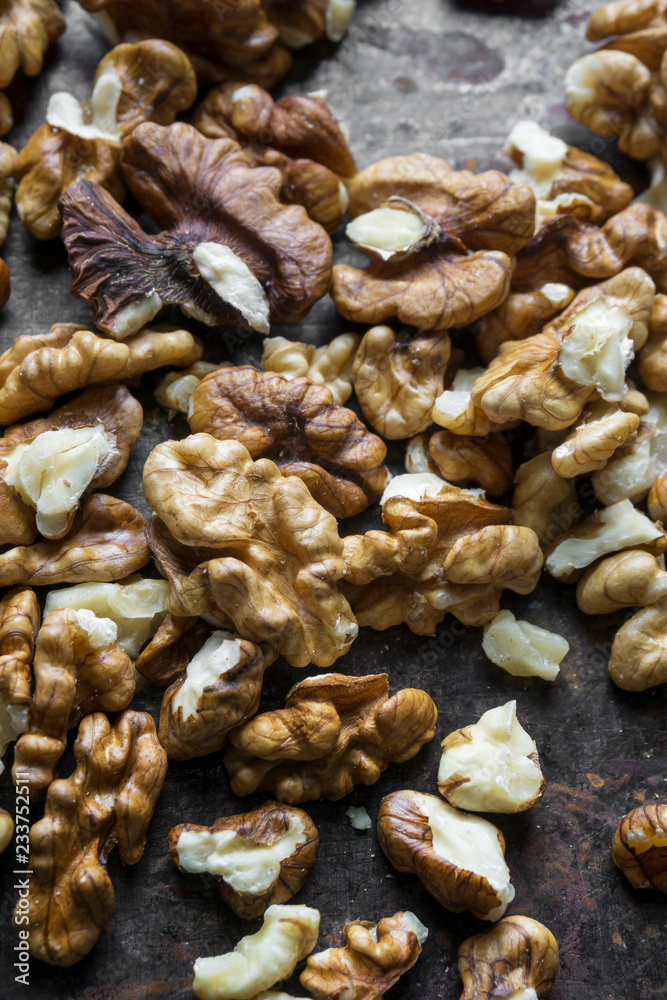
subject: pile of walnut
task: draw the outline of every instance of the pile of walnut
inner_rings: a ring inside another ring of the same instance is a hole
[[[203,1000],[285,996],[270,991],[307,957],[300,982],[313,998],[379,998],[416,962],[428,931],[409,911],[344,926],[344,945],[314,954],[321,914],[288,901],[304,885],[320,836],[302,804],[324,797],[335,801],[416,754],[435,734],[437,706],[423,689],[390,690],[388,675],[314,674],[293,685],[283,707],[257,715],[264,673],[280,655],[294,668],[333,667],[366,627],[381,630],[403,623],[416,635],[433,635],[447,614],[483,630],[488,659],[511,674],[553,681],[569,648],[566,640],[500,609],[504,590],[530,594],[544,570],[575,589],[581,611],[601,615],[638,608],[616,634],[608,668],[614,684],[635,692],[667,681],[667,532],[667,217],[656,205],[658,186],[642,201],[607,165],[522,121],[507,140],[508,172],[468,173],[424,153],[388,158],[358,173],[344,133],[321,93],[273,99],[265,89],[287,72],[290,48],[344,34],[353,0],[241,0],[224,14],[181,0],[166,19],[161,3],[79,0],[121,40],[98,65],[88,102],[55,93],[24,150],[0,146],[0,241],[6,233],[13,193],[20,220],[39,239],[63,238],[77,295],[93,304],[98,332],[62,322],[40,336],[20,336],[0,360],[0,585],[10,587],[0,604],[0,750],[16,739],[12,774],[46,804],[31,834],[30,951],[48,963],[70,966],[91,951],[113,909],[113,888],[104,863],[114,844],[126,864],[139,861],[170,758],[185,761],[220,750],[236,796],[266,791],[273,798],[248,813],[217,818],[209,827],[182,823],[169,836],[170,855],[182,871],[213,874],[224,899],[242,919],[264,919],[231,953],[196,960],[193,989]],[[475,813],[515,813],[539,803],[545,787],[535,745],[510,701],[446,737],[433,791],[395,790],[381,802],[377,833],[383,851],[397,870],[414,874],[444,907],[494,923],[460,946],[463,998],[547,995],[556,975],[558,948],[548,928],[525,916],[502,916],[514,896],[500,830]],[[589,21],[590,38],[621,37],[568,73],[568,107],[596,131],[623,115],[622,147],[642,158],[662,152],[667,11],[662,0],[602,7]],[[328,292],[344,319],[363,326],[318,349],[297,339],[266,337],[261,368],[234,365],[185,330],[160,323],[171,306],[208,326],[268,336],[273,322],[296,323]],[[144,464],[143,485],[152,520],[103,491],[122,474],[141,432],[143,411],[125,383],[158,368],[169,368],[155,391],[160,404],[187,417],[191,434],[157,444]],[[663,805],[635,809],[618,825],[612,856],[634,885],[667,890],[667,818]],[[0,37],[17,67],[33,74],[64,23],[51,0],[12,0],[0,18]],[[165,690],[157,729],[150,715],[132,710],[134,666],[142,677]],[[348,211],[347,239],[368,259],[365,266],[334,265],[330,235]],[[384,526],[355,535],[338,522],[378,504]],[[449,333],[471,325],[480,365],[467,368]],[[405,475],[390,476],[384,439],[405,442]],[[57,778],[68,730],[79,723],[73,774]],[[121,206],[127,190],[157,225],[149,234]],[[215,84],[186,123],[175,118],[192,107],[202,83]],[[164,580],[134,575],[154,558]],[[34,588],[65,584],[46,595],[43,620]],[[11,821],[0,815],[0,849],[10,841]],[[0,303],[10,290],[5,265],[0,266]],[[10,127],[9,106],[1,100],[0,132]],[[631,100],[611,79],[632,82]],[[23,17],[42,26],[25,33]]]

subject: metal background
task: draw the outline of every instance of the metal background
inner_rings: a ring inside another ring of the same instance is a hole
[[[509,910],[543,920],[558,938],[562,960],[552,1000],[638,1000],[665,995],[665,900],[658,893],[633,891],[611,862],[610,843],[617,820],[639,802],[660,796],[665,788],[664,692],[660,688],[635,696],[614,688],[605,675],[610,641],[623,616],[587,619],[576,611],[574,589],[546,580],[527,598],[507,597],[502,606],[566,636],[572,648],[557,682],[512,678],[485,660],[480,632],[447,618],[434,638],[415,637],[403,626],[380,634],[365,629],[337,669],[354,675],[387,670],[392,692],[404,686],[421,686],[434,697],[440,712],[436,738],[411,763],[390,767],[374,787],[358,789],[343,801],[306,804],[322,838],[317,861],[296,901],[321,909],[320,949],[340,941],[341,925],[354,918],[376,919],[411,908],[430,930],[421,958],[389,995],[406,1000],[455,1000],[461,993],[455,958],[461,941],[486,925],[442,909],[413,877],[395,873],[380,851],[374,831],[355,833],[344,813],[350,804],[366,806],[374,822],[381,797],[394,789],[411,788],[434,792],[440,741],[450,731],[473,722],[486,710],[515,697],[521,721],[537,743],[548,788],[540,805],[517,817],[491,817],[503,831],[516,897]],[[570,62],[585,51],[584,22],[594,4],[574,0],[549,7],[521,1],[453,3],[448,0],[361,0],[349,34],[339,47],[325,43],[299,55],[284,92],[327,88],[332,107],[350,126],[352,148],[361,167],[387,155],[420,151],[440,155],[455,165],[504,166],[500,151],[509,128],[521,117],[534,117],[562,137],[614,163],[625,178],[641,185],[644,170],[619,157],[614,148],[569,120],[563,106],[563,75]],[[193,959],[226,951],[259,923],[243,924],[218,897],[213,880],[177,872],[167,853],[167,832],[183,821],[210,824],[216,817],[256,807],[262,796],[239,800],[231,796],[220,753],[198,761],[171,764],[141,862],[125,871],[113,852],[107,865],[117,894],[113,915],[92,952],[72,969],[57,969],[32,960],[30,988],[14,984],[11,917],[14,904],[12,847],[0,859],[0,995],[7,1000],[142,1000],[149,997],[191,997]],[[69,275],[62,245],[33,241],[14,215],[3,253],[11,271],[12,297],[0,314],[0,336],[3,349],[19,334],[43,332],[55,321],[90,321],[91,308],[69,294]],[[87,15],[70,1],[64,6],[69,29],[48,54],[46,71],[35,80],[19,80],[10,90],[17,123],[9,138],[19,149],[43,118],[49,94],[62,89],[87,97],[96,65],[108,47]],[[143,462],[158,440],[188,432],[185,423],[169,424],[150,393],[157,379],[145,375],[139,395],[145,409],[145,430],[115,491],[148,514],[139,484]],[[300,325],[274,331],[323,343],[346,328],[327,298]],[[258,336],[239,343],[182,321],[207,338],[209,359],[258,360],[262,351]],[[278,663],[267,673],[261,709],[280,706],[289,687],[308,674]],[[158,716],[161,692],[146,685],[133,704]],[[378,507],[342,527],[343,534],[379,524]],[[0,780],[0,804],[12,810],[13,796],[8,770]],[[400,472],[403,446],[391,447],[392,469]],[[351,255],[338,233],[338,261]],[[70,751],[60,765],[60,775],[71,773]],[[302,996],[296,977],[285,989]]]

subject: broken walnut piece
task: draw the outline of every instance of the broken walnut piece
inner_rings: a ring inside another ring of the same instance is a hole
[[[91,98],[81,103],[68,93],[59,91],[50,97],[45,121],[30,137],[16,159],[14,174],[17,180],[16,203],[20,219],[33,236],[44,241],[58,236],[62,221],[59,200],[70,184],[83,180],[98,183],[120,203],[125,197],[125,187],[120,162],[123,142],[138,124],[149,121],[167,126],[195,100],[197,89],[195,75],[187,58],[181,50],[168,42],[153,39],[133,44],[118,45],[101,60],[95,73]]]
[[[190,412],[192,396],[196,387],[207,375],[224,367],[231,367],[231,362],[224,362],[217,364],[204,361],[198,361],[187,368],[170,372],[164,375],[155,389],[155,396],[159,403],[170,411],[170,417],[177,411],[187,416]]]
[[[117,629],[110,619],[99,618],[91,611],[60,609],[46,615],[37,637],[33,669],[35,686],[30,703],[28,727],[16,744],[12,774],[16,782],[18,774],[29,776],[31,798],[37,801],[43,799],[49,786],[57,776],[57,765],[66,747],[67,731],[77,724],[81,718],[96,712],[117,712],[127,707],[134,696],[135,682],[131,660],[117,643]]]
[[[644,607],[667,597],[667,574],[656,557],[649,552],[635,549],[628,549],[600,561],[589,568],[578,583],[576,593],[578,608],[586,614],[611,614],[629,607]]]
[[[614,637],[608,667],[609,676],[616,686],[627,691],[643,691],[667,682],[667,599],[663,598],[640,609],[622,625]]]
[[[16,587],[5,593],[0,603],[0,775],[4,769],[2,759],[9,743],[16,739],[27,728],[32,678],[31,668],[34,652],[34,645],[40,622],[40,606],[34,591],[29,588]]]
[[[343,931],[346,945],[312,954],[307,958],[306,966],[300,977],[300,983],[315,1000],[329,1000],[333,997],[345,997],[349,1000],[375,1000],[382,997],[415,963],[421,953],[421,947],[429,933],[413,913],[406,910],[382,919],[376,924],[370,921],[356,920],[345,924]]]
[[[185,314],[211,326],[230,326],[268,334],[271,321],[294,322],[304,317],[312,305],[330,289],[332,249],[328,235],[299,205],[285,206],[279,199],[281,178],[277,169],[254,166],[237,143],[228,139],[207,139],[191,126],[180,122],[167,127],[146,123],[137,127],[123,143],[123,170],[129,189],[163,231],[149,236],[101,186],[85,180],[70,187],[62,197],[63,223],[62,237],[68,251],[73,293],[94,303],[97,327],[122,341],[170,305],[178,305]]]
[[[93,494],[83,502],[67,535],[61,539],[38,541],[34,544],[14,547],[0,554],[0,587],[19,584],[52,586],[57,583],[103,582],[121,579],[143,567],[150,559],[150,552],[144,536],[144,519],[140,513],[124,501],[101,494]]]
[[[285,903],[301,889],[314,862],[319,840],[318,831],[308,814],[295,806],[268,800],[255,810],[241,814],[219,818],[209,827],[183,823],[173,828],[168,835],[170,856],[182,872],[210,873],[219,877],[218,887],[221,896],[242,920],[260,918],[269,905]]]
[[[535,200],[530,188],[512,184],[506,176],[493,170],[479,175],[453,170],[445,161],[423,154],[385,159],[365,169],[352,180],[348,192],[350,213],[355,220],[346,228],[349,239],[372,257],[366,270],[339,264],[334,269],[332,295],[339,311],[349,320],[374,324],[396,316],[401,323],[427,331],[443,330],[468,324],[498,306],[508,294],[511,275],[510,258],[532,236]]]
[[[311,381],[324,386],[330,390],[337,405],[343,405],[353,393],[352,376],[354,361],[362,338],[359,334],[348,333],[337,336],[327,345],[317,348],[312,344],[296,341],[291,341],[281,336],[265,339],[262,360],[262,370],[275,372],[288,379],[306,377]]]
[[[569,652],[569,644],[564,637],[528,622],[519,620],[508,610],[501,610],[484,628],[482,647],[489,660],[513,676],[536,676],[548,681],[554,681],[558,676],[561,662]]]
[[[155,634],[139,655],[135,664],[136,669],[142,677],[159,687],[167,687],[186,671],[188,664],[210,635],[212,630],[210,625],[195,617],[179,617],[167,613]]]
[[[649,406],[648,412],[642,417],[635,434],[628,438],[613,454],[602,469],[596,470],[591,477],[592,484],[599,501],[606,506],[626,498],[636,503],[642,501],[658,478],[667,471],[667,408],[662,395],[651,393],[647,399]]]
[[[265,457],[274,460],[285,476],[297,476],[305,483],[315,500],[338,518],[359,513],[378,500],[390,477],[384,463],[387,447],[381,439],[367,430],[352,410],[336,405],[330,390],[305,378],[288,379],[274,372],[259,372],[251,365],[218,370],[209,375],[197,387],[193,395],[189,422],[192,432],[209,434],[218,439],[234,439],[243,444],[254,459]]]
[[[426,430],[432,422],[432,411],[435,401],[443,392],[445,375],[452,350],[448,333],[420,336],[405,330],[397,332],[386,326],[376,326],[364,334],[355,358],[353,370],[354,389],[364,417],[378,433],[391,440],[409,438]]]
[[[207,434],[197,434],[180,441],[163,442],[150,453],[144,468],[143,486],[146,499],[161,520],[148,534],[159,563],[170,582],[169,610],[175,615],[200,615],[218,627],[232,629],[255,643],[267,642],[293,666],[328,666],[346,652],[359,631],[354,616],[336,584],[344,574],[343,548],[335,519],[313,499],[304,483],[295,476],[283,476],[277,466],[266,458],[254,462],[246,448],[237,441],[219,441]]]
[[[467,369],[459,368],[449,386],[435,400],[431,416],[434,422],[457,435],[483,437],[494,432],[518,426],[518,421],[513,421],[503,424],[499,424],[490,419],[483,410],[472,402],[471,394],[479,377],[485,373],[483,368]]]
[[[477,484],[490,496],[502,496],[510,489],[513,479],[512,456],[508,445],[502,433],[490,434],[481,438],[458,435],[448,430],[441,430],[431,436],[428,445],[429,454],[444,479],[457,485]]]
[[[650,517],[656,521],[667,522],[667,476],[663,475],[658,477],[653,484],[649,493],[648,500],[648,508]]]
[[[632,440],[640,425],[640,417],[635,413],[623,411],[619,405],[607,403],[603,400],[593,400],[582,412],[580,419],[562,443],[556,447],[552,453],[552,463],[557,474],[564,478],[571,478],[604,468],[612,457],[627,441]]]
[[[351,677],[333,673],[309,678],[295,685],[287,695],[284,709],[262,713],[229,733],[229,746],[223,758],[234,794],[244,796],[256,791],[268,791],[281,801],[297,804],[322,797],[336,801],[351,792],[356,784],[370,785],[376,782],[389,764],[403,762],[415,756],[424,744],[433,738],[437,711],[432,699],[422,690],[404,689],[389,697],[387,674]]]
[[[508,341],[522,340],[540,332],[543,326],[569,305],[575,295],[574,290],[566,285],[546,282],[541,288],[527,292],[511,292],[502,304],[479,320],[475,329],[475,338],[478,353],[483,361],[488,364],[496,357],[502,344]]]
[[[59,396],[101,382],[127,380],[148,371],[168,365],[190,366],[201,357],[203,350],[201,342],[187,331],[168,326],[147,327],[120,343],[75,324],[54,324],[48,333],[41,335],[21,335],[0,357],[0,425],[9,424],[33,413],[49,409]]]
[[[295,0],[263,0],[263,5],[272,24],[277,27],[281,41],[290,49],[299,49],[324,37],[333,42],[339,42],[344,35],[355,10],[357,0]]]
[[[583,514],[578,498],[574,479],[566,479],[558,475],[553,465],[552,452],[546,451],[520,465],[515,474],[515,487],[512,502],[514,523],[532,529],[538,537],[541,548],[546,549],[566,530],[570,528],[580,520]]]
[[[667,295],[659,294],[655,296],[652,313],[650,318],[648,338],[645,344],[638,352],[638,369],[641,379],[650,390],[661,393],[667,391]]]
[[[489,1000],[502,996],[519,1000],[538,1000],[550,993],[556,978],[559,954],[556,939],[546,926],[531,918],[518,915],[511,915],[502,919],[492,927],[467,939],[458,950],[458,970],[465,988],[460,1000]]]
[[[228,632],[214,631],[188,663],[185,672],[173,682],[164,695],[160,713],[159,732],[160,742],[172,760],[185,760],[203,756],[221,749],[225,746],[229,731],[254,715],[259,705],[264,672],[277,656],[268,644],[262,647]]]
[[[4,544],[30,544],[38,531],[43,538],[61,539],[71,527],[82,497],[111,485],[125,471],[131,450],[138,441],[143,421],[142,408],[125,386],[116,384],[88,389],[63,407],[53,411],[46,417],[8,428],[0,441],[0,509],[4,530],[0,530],[0,541]]]
[[[470,813],[461,812],[437,796],[415,791],[402,790],[391,793],[382,800],[379,810],[377,828],[380,848],[397,871],[415,874],[440,904],[453,912],[471,911],[478,919],[494,921],[500,918],[515,895],[504,858],[505,844],[501,831],[488,821]]]
[[[9,86],[19,69],[28,77],[33,77],[41,73],[45,53],[51,43],[65,32],[66,23],[58,5],[54,0],[7,0],[0,13],[0,51],[2,55],[0,66],[0,89],[3,90]]]
[[[438,773],[438,790],[453,807],[477,812],[514,813],[527,810],[540,801],[546,787],[546,782],[540,769],[536,744],[522,727],[516,716],[516,700],[486,711],[476,723],[449,734],[441,744],[443,748]]]
[[[9,813],[0,807],[0,855],[8,847],[12,839],[14,832],[14,821]]]
[[[4,242],[8,229],[15,185],[14,180],[14,168],[17,155],[17,151],[9,144],[0,141],[0,247]]]
[[[166,775],[167,757],[159,743],[152,718],[147,714],[126,709],[111,723],[101,711],[82,719],[74,747],[75,769],[69,778],[54,781],[48,790],[44,816],[30,830],[30,869],[27,911],[20,900],[16,907],[15,924],[23,912],[29,913],[30,929],[29,949],[32,956],[53,965],[72,966],[90,952],[111,915],[114,902],[113,887],[105,866],[108,854],[117,843],[121,862],[134,865],[142,856],[148,827]]]
[[[667,893],[667,803],[663,800],[641,805],[627,813],[619,823],[614,835],[612,846],[612,857],[616,865],[635,889],[651,889]]]

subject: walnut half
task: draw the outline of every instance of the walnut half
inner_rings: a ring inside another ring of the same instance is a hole
[[[458,969],[464,984],[464,991],[459,1000],[491,1000],[502,997],[512,1000],[537,1000],[551,992],[557,973],[559,955],[557,941],[547,927],[532,918],[518,915],[511,915],[500,920],[495,926],[464,941],[458,952]]]

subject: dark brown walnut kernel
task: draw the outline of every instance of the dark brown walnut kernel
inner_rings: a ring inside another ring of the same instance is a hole
[[[155,634],[139,655],[135,664],[137,671],[147,680],[159,687],[165,687],[172,684],[186,669],[188,664],[195,654],[204,644],[211,632],[211,626],[196,617],[180,617],[167,613]]]
[[[508,445],[502,433],[490,434],[480,438],[457,435],[448,430],[441,430],[432,435],[428,445],[429,453],[440,473],[445,479],[457,485],[476,484],[491,496],[501,496],[509,490],[513,481],[512,456]]]
[[[543,997],[551,992],[557,975],[559,954],[557,941],[547,927],[532,918],[518,915],[512,915],[501,920],[495,926],[464,941],[458,951],[458,970],[465,988],[460,1000],[493,1000],[500,997]]]
[[[640,805],[626,814],[620,822],[615,832],[612,847],[612,856],[615,863],[624,875],[635,888],[657,890],[667,894],[667,803],[661,801]]]

